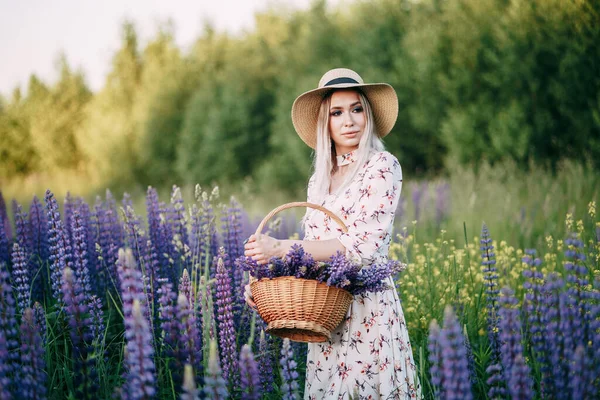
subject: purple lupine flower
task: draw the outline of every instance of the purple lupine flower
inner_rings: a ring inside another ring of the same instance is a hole
[[[543,337],[545,337],[549,369],[546,373],[543,369],[541,387],[542,393],[550,395],[554,393],[565,392],[567,389],[567,372],[564,367],[564,357],[562,338],[566,333],[561,331],[560,322],[561,318],[560,313],[560,298],[564,284],[563,280],[559,278],[556,274],[550,273],[546,278],[541,290],[540,316],[543,329]]]
[[[439,343],[441,350],[441,373],[443,377],[443,385],[440,389],[441,393],[441,398],[454,399],[463,399],[468,400],[473,398],[469,378],[468,361],[460,324],[451,307],[447,306],[444,313],[444,325],[439,334]]]
[[[75,372],[74,383],[78,397],[85,398],[91,398],[95,384],[93,380],[95,376],[93,371],[91,371],[91,360],[87,358],[91,350],[91,344],[93,340],[90,327],[91,321],[88,313],[89,307],[84,297],[83,292],[71,268],[67,267],[63,270],[62,289],[63,299],[65,307],[65,313],[68,319],[69,328],[69,332],[73,348],[73,357],[75,364]]]
[[[571,366],[570,371],[569,387],[572,400],[573,399],[583,399],[592,398],[593,394],[589,392],[588,384],[587,379],[588,375],[585,352],[583,345],[579,344],[574,353],[573,358],[570,363]]]
[[[492,351],[492,363],[498,362],[499,358],[498,323],[498,279],[494,249],[488,229],[485,222],[482,227],[480,243],[480,247],[482,259],[482,269],[484,277],[484,284],[486,287],[486,305],[488,312],[488,335]]]
[[[10,223],[8,216],[6,204],[3,196],[0,190],[0,218],[3,222],[0,226],[3,230],[6,238],[8,242],[12,241],[12,231]]]
[[[366,292],[378,292],[389,289],[391,286],[385,281],[390,277],[404,269],[405,265],[398,261],[394,260],[388,260],[387,262],[375,263],[365,268],[360,269],[351,286],[347,290],[354,295],[362,294]]]
[[[18,355],[17,324],[15,316],[15,301],[10,283],[9,274],[5,269],[6,265],[0,262],[0,386],[0,398],[8,399],[12,397],[10,393],[14,391],[14,386],[16,383],[12,381],[13,372],[17,372],[19,368]]]
[[[200,400],[200,391],[197,389],[194,377],[194,373],[193,368],[190,364],[186,364],[184,368],[184,375],[182,389],[182,393],[179,400]]]
[[[440,398],[440,393],[444,383],[444,376],[442,373],[442,360],[440,340],[440,327],[435,319],[430,322],[429,328],[428,345],[429,354],[428,358],[430,366],[431,383],[433,387],[433,393],[435,398]]]
[[[282,399],[287,400],[294,400],[299,399],[298,391],[299,387],[298,381],[299,375],[297,371],[297,366],[292,349],[289,338],[284,338],[281,353],[281,357],[280,361],[282,382],[281,389],[282,395]]]
[[[216,400],[224,400],[228,399],[229,394],[228,392],[226,379],[223,377],[220,365],[217,344],[216,340],[211,340],[209,350],[208,368],[204,378],[205,383],[204,385],[203,392],[206,398]]]
[[[162,334],[158,336],[162,338],[162,343],[161,350],[163,358],[172,358],[177,344],[178,334],[178,323],[176,316],[175,302],[177,297],[170,282],[165,278],[159,278],[157,294],[158,292],[159,316],[160,326]]]
[[[108,188],[105,193],[106,207],[107,215],[110,226],[110,230],[111,240],[114,245],[117,249],[123,247],[124,237],[124,232],[121,223],[120,223],[118,210],[116,202],[110,190]]]
[[[64,232],[68,241],[72,237],[71,226],[71,221],[72,215],[74,208],[74,201],[70,193],[71,192],[67,192],[64,200],[63,207],[63,222]]]
[[[215,217],[213,207],[208,196],[204,196],[200,204],[201,205],[200,216],[200,240],[200,253],[199,257],[200,263],[210,268],[210,278],[214,278],[216,274],[216,263],[210,263],[217,256],[218,242],[218,238],[216,228]]]
[[[221,360],[223,368],[223,377],[231,383],[236,381],[238,374],[238,366],[237,364],[238,358],[235,344],[236,342],[235,332],[233,324],[233,304],[231,296],[231,285],[230,276],[226,270],[223,261],[224,249],[220,248],[220,256],[217,262],[216,285],[216,299],[218,324],[219,328]]]
[[[202,369],[203,354],[202,353],[202,338],[199,331],[196,317],[195,308],[189,302],[188,298],[182,293],[180,293],[177,300],[177,309],[176,318],[180,325],[179,330],[180,335],[178,342],[178,356],[181,366],[187,363],[191,364],[196,372],[200,373]]]
[[[32,261],[29,265],[30,267],[29,276],[32,288],[32,299],[41,300],[45,298],[44,289],[47,280],[46,275],[42,270],[49,256],[48,237],[48,221],[42,205],[37,196],[34,196],[29,209],[29,227],[31,241],[29,245],[31,252],[34,256]]]
[[[177,236],[184,246],[189,246],[188,239],[185,207],[180,188],[175,185],[173,185],[171,197],[170,218],[171,229],[173,233],[173,237]]]
[[[130,249],[119,249],[117,262],[121,291],[121,297],[123,305],[123,313],[125,318],[131,317],[133,303],[137,299],[143,306],[144,313],[147,313],[147,306],[148,302],[145,293],[143,277],[141,272],[138,268],[134,257]],[[147,314],[144,316],[148,318]]]
[[[467,353],[467,357],[469,370],[469,376],[472,387],[477,384],[478,381],[477,376],[475,364],[475,358],[473,353],[471,344],[469,339],[467,330],[465,324],[463,327],[464,345]]]
[[[51,263],[50,267],[51,273],[51,284],[53,295],[58,304],[62,304],[62,297],[61,292],[63,271],[68,265],[68,255],[70,251],[70,247],[68,246],[60,215],[58,211],[58,205],[52,192],[47,189],[45,197],[46,207],[48,218],[48,229],[50,249],[50,254],[49,258]]]
[[[244,297],[244,271],[235,264],[236,259],[243,255],[241,212],[240,204],[231,196],[229,207],[224,207],[224,211],[221,218],[222,224],[222,232],[223,244],[227,257],[224,261],[227,269],[231,272],[231,279],[233,287],[233,294],[234,298],[233,305],[234,323],[236,327],[247,326],[248,322],[247,318],[248,314],[243,312],[246,307]],[[246,341],[248,332],[248,329],[237,329],[240,333],[240,341]]]
[[[525,290],[525,297],[523,302],[524,318],[527,321],[526,328],[533,355],[540,372],[542,376],[548,376],[551,368],[549,362],[546,338],[544,336],[544,327],[542,321],[542,286],[544,278],[542,273],[534,270],[526,269],[523,272],[524,279],[523,286]],[[535,260],[528,256],[522,259],[528,266],[532,267],[536,265]],[[544,385],[542,380],[540,388],[542,394],[546,393]]]
[[[10,260],[9,241],[5,230],[5,226],[4,221],[5,221],[4,216],[0,214],[0,264],[4,263],[8,264]],[[0,194],[1,196],[1,191]]]
[[[502,296],[498,299],[501,306],[499,310],[499,335],[501,342],[500,354],[508,391],[512,399],[529,399],[533,398],[533,382],[530,376],[530,371],[524,360],[521,331],[522,327],[519,317],[518,302],[511,289],[506,287],[502,289]]]
[[[285,275],[297,276],[297,278],[313,279],[316,277],[311,276],[315,271],[314,264],[315,266],[315,261],[311,255],[305,252],[303,246],[296,244],[291,247],[289,252],[285,255],[284,260]]]
[[[123,390],[123,397],[128,400],[151,399],[155,397],[156,393],[155,383],[156,385],[155,368],[153,359],[154,351],[152,344],[153,340],[151,330],[147,320],[145,306],[136,297],[131,306],[131,313],[125,316],[125,328],[126,350],[125,367],[126,373]]]
[[[157,190],[149,186],[147,193],[146,200],[147,213],[148,235],[154,252],[158,258],[158,264],[161,268],[158,274],[162,277],[170,277],[172,284],[176,283],[166,267],[169,265],[169,245],[165,225],[164,216],[162,216]]]
[[[184,295],[190,305],[194,303],[194,299],[192,297],[192,285],[187,269],[184,269],[182,275],[180,279],[179,288],[179,293]]]
[[[47,330],[46,316],[45,311],[39,302],[35,302],[33,308],[34,317],[36,326],[38,326],[38,330],[41,336],[42,342],[45,347],[46,342]]]
[[[142,228],[141,218],[135,213],[133,206],[129,204],[130,200],[129,199],[126,203],[125,196],[123,202],[129,205],[123,207],[122,211],[124,220],[124,245],[139,252],[140,245],[145,239],[143,238],[144,234]],[[138,253],[138,257],[142,256]],[[125,195],[129,198],[129,195]]]
[[[28,222],[28,216],[26,212],[23,212],[21,205],[15,201],[13,201],[13,211],[15,226],[15,240],[19,245],[22,250],[27,254],[31,254],[31,250],[30,246],[31,242],[31,235],[30,228]]]
[[[260,332],[258,361],[261,389],[262,393],[268,394],[272,392],[274,387],[273,360],[270,348],[271,342],[270,337],[266,337],[264,330],[262,328]]]
[[[16,288],[17,302],[20,311],[23,312],[25,309],[30,307],[30,286],[28,273],[27,262],[25,251],[19,244],[17,241],[13,245],[12,261],[13,259],[13,269],[12,273],[13,277],[13,281]]]
[[[242,400],[258,400],[260,396],[259,384],[260,385],[258,366],[250,347],[248,344],[244,344],[241,350],[239,363],[240,367],[241,383],[242,394],[241,396]]]
[[[71,237],[73,268],[77,283],[77,287],[82,293],[75,293],[80,297],[80,301],[82,301],[89,305],[92,289],[90,281],[90,276],[88,268],[87,241],[87,233],[86,226],[78,209],[73,209],[71,216],[71,229],[72,239]]]
[[[18,377],[19,381],[18,388],[18,398],[23,399],[42,399],[46,398],[46,378],[44,354],[45,350],[42,338],[39,332],[39,326],[35,323],[34,312],[30,307],[24,311],[20,329],[21,344],[20,351],[20,367]]]
[[[105,328],[104,319],[102,300],[95,295],[91,295],[89,303],[89,310],[91,323],[90,327],[90,331],[94,342],[98,344],[102,343],[104,339],[104,334]]]
[[[203,343],[209,343],[211,339],[216,339],[216,321],[211,284],[207,281],[205,276],[200,276],[201,300],[201,309],[202,321]],[[207,353],[204,354],[208,357]]]

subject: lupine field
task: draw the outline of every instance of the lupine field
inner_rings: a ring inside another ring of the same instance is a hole
[[[169,399],[300,399],[303,394],[306,345],[265,335],[263,322],[243,303],[243,286],[247,279],[233,261],[243,253],[242,241],[252,233],[260,220],[250,216],[234,198],[223,202],[216,189],[208,193],[197,187],[191,200],[185,202],[180,189],[174,186],[169,199],[161,199],[154,188],[147,189],[144,207],[125,194],[118,199],[109,191],[89,204],[82,198],[66,195],[60,203],[50,190],[42,200],[35,197],[26,205],[0,197],[0,399],[86,399],[109,398],[140,399],[164,398]],[[544,235],[538,248],[515,248],[481,223],[475,237],[469,237],[466,226],[461,240],[442,229],[450,208],[449,183],[407,186],[413,206],[409,214],[406,201],[399,203],[396,236],[389,253],[408,267],[397,279],[424,399],[600,399],[600,225],[594,200],[586,201],[588,209],[560,215],[560,236]],[[279,238],[301,235],[296,217],[285,215],[274,220],[268,231]],[[429,220],[436,234],[422,241],[419,229],[421,220]]]

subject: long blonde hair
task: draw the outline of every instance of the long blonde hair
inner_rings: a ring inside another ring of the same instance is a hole
[[[314,182],[311,193],[311,197],[316,201],[321,202],[329,192],[332,175],[337,168],[335,143],[331,140],[329,129],[329,122],[332,91],[325,96],[320,107],[317,124],[317,143],[313,162],[314,174]],[[372,153],[376,151],[382,151],[386,148],[375,130],[375,125],[373,121],[373,114],[371,106],[367,98],[361,91],[351,88],[343,90],[352,90],[358,93],[365,115],[366,122],[364,131],[356,151],[356,161],[350,165],[350,169],[340,187],[336,190],[335,194],[341,193],[353,179],[361,166],[367,161]]]

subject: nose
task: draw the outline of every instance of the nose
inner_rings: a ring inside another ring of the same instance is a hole
[[[345,114],[344,122],[344,126],[352,126],[353,124],[353,122],[352,113],[345,113],[344,116]]]

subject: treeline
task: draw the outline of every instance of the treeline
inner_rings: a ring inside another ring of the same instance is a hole
[[[309,9],[285,13],[274,8],[256,15],[256,28],[238,36],[217,32],[208,25],[190,50],[184,53],[175,43],[170,26],[163,27],[142,49],[133,23],[123,25],[122,45],[112,60],[112,68],[101,91],[91,93],[82,74],[62,62],[60,80],[51,86],[32,76],[25,94],[17,90],[8,98],[0,99],[0,179],[19,179],[34,174],[65,170],[80,171],[89,181],[105,186],[137,184],[158,186],[189,183],[240,182],[251,177],[253,183],[293,191],[304,187],[310,168],[310,151],[294,132],[290,118],[291,105],[297,94],[315,87],[321,75],[330,68],[346,66],[359,72],[367,82],[381,81],[393,84],[399,96],[400,114],[393,133],[386,138],[387,147],[398,156],[405,170],[416,172],[439,172],[456,162],[475,165],[482,160],[494,162],[509,158],[526,167],[531,161],[552,167],[562,159],[585,160],[600,170],[600,2],[593,0],[372,0],[330,8],[325,1],[315,1]]]

